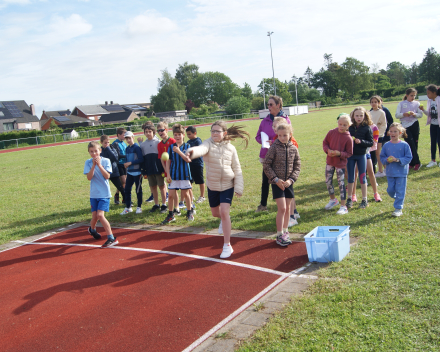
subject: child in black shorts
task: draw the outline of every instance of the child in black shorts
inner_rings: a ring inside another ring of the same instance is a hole
[[[192,178],[190,182],[200,186],[200,195],[196,202],[197,203],[202,203],[205,199],[205,184],[203,174],[204,164],[203,157],[201,157],[191,161],[189,164]],[[187,143],[192,147],[200,146],[202,144],[202,140],[197,136],[197,129],[193,126],[188,126],[186,129],[186,133],[188,138]]]
[[[286,246],[292,243],[289,236],[288,225],[290,214],[291,199],[294,198],[294,194],[292,185],[298,178],[300,171],[300,158],[298,150],[293,144],[291,140],[292,133],[292,129],[291,125],[282,123],[277,126],[276,132],[278,136],[269,149],[265,157],[263,164],[264,171],[269,181],[272,185],[273,198],[276,200],[278,210],[276,218],[277,232],[277,236],[276,243],[282,246]]]

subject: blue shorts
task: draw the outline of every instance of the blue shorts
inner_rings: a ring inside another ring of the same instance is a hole
[[[215,208],[221,204],[219,203],[226,203],[231,204],[232,202],[233,197],[234,193],[234,187],[231,188],[224,191],[211,191],[208,187],[208,194],[209,204],[211,208]]]
[[[371,159],[371,154],[369,153],[366,154],[366,158],[367,160]]]
[[[99,210],[106,212],[109,212],[110,206],[110,198],[90,198],[91,210],[93,212],[97,212],[95,211]]]

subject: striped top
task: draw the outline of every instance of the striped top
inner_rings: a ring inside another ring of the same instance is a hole
[[[173,147],[178,145],[177,144],[173,144],[169,146],[168,151],[171,163],[170,164],[170,175],[172,180],[191,180],[191,175],[190,171],[189,164],[181,158],[181,156],[173,152]],[[190,147],[188,143],[183,143],[179,149],[184,155]]]

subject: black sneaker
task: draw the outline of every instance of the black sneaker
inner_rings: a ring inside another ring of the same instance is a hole
[[[111,239],[107,239],[107,240],[101,247],[101,248],[105,248],[117,245],[119,243],[116,237],[115,236],[113,240]]]
[[[174,209],[173,214],[175,216],[180,216],[181,215],[181,211],[177,209]]]
[[[154,198],[152,193],[151,196],[145,201],[147,202],[151,202],[155,199]]]
[[[346,202],[346,207],[348,208],[352,208],[353,204],[353,202],[351,198],[348,198]]]
[[[165,220],[160,224],[165,225],[171,222],[176,220],[174,216],[175,215],[168,215]]]
[[[156,212],[155,211],[160,209],[160,206],[155,204],[155,205],[151,208],[150,213]]]
[[[162,213],[162,214],[166,213],[168,209],[166,205],[161,205],[160,208],[160,213]]]
[[[114,196],[114,204],[120,204],[119,197],[119,193],[116,193]]]
[[[193,212],[192,210],[188,211],[187,212],[187,220],[190,221],[194,221],[194,217]]]
[[[359,207],[361,209],[366,209],[364,208],[368,207],[368,201],[363,199],[360,204]]]
[[[89,234],[93,236],[95,240],[96,239],[101,239],[102,236],[95,230],[94,230],[89,226],[88,230]]]

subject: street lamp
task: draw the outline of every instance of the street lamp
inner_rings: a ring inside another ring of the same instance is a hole
[[[273,80],[274,90],[274,95],[276,95],[276,88],[274,74],[273,57],[272,53],[271,38],[271,34],[272,36],[273,32],[267,32],[267,36],[269,36],[270,40],[271,57],[272,61]]]
[[[267,108],[266,107],[265,98],[265,93],[264,82],[264,78],[262,81],[263,95],[264,102],[263,109]]]

